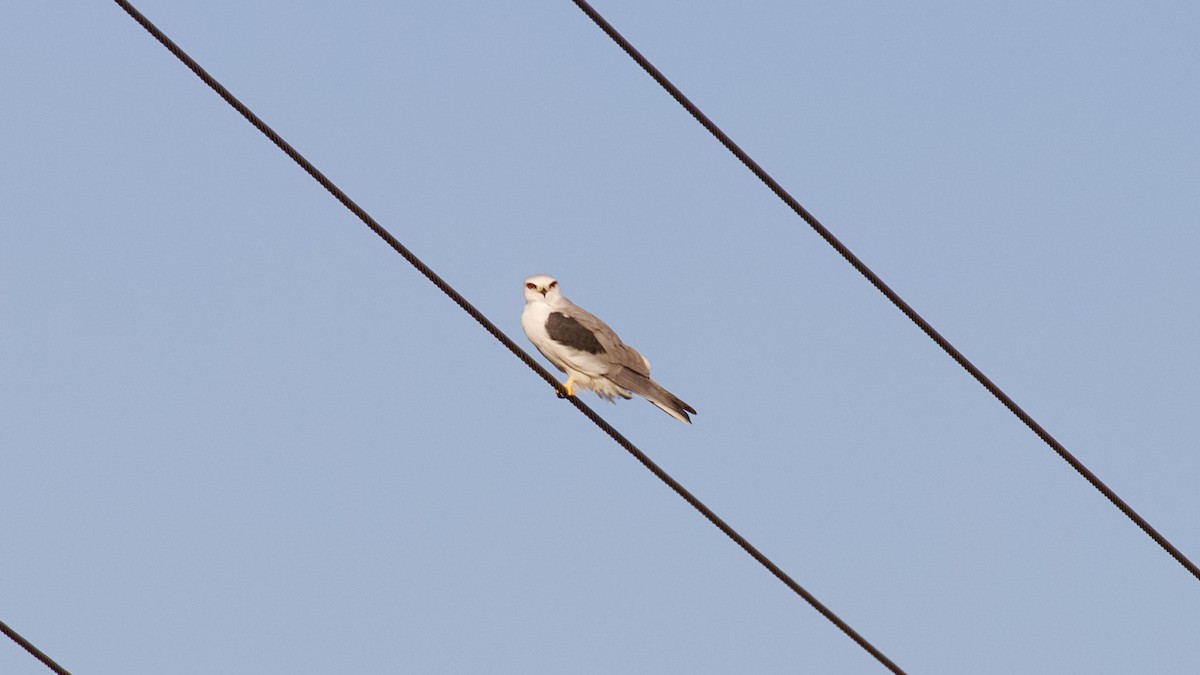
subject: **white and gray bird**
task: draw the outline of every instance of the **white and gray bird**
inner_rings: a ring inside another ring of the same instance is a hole
[[[535,275],[525,279],[524,297],[526,302],[521,319],[526,336],[554,366],[569,375],[564,387],[574,397],[576,385],[589,389],[610,402],[615,402],[614,397],[631,398],[631,392],[641,396],[676,419],[690,424],[689,412],[695,414],[696,410],[650,379],[650,364],[634,349],[623,343],[613,330],[602,321],[573,303],[562,295],[557,280],[547,275]]]

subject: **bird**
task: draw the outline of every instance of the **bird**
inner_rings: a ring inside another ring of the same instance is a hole
[[[543,356],[569,377],[563,386],[568,395],[575,396],[575,386],[590,389],[603,399],[615,404],[615,397],[630,399],[633,393],[641,396],[679,421],[690,424],[689,413],[696,414],[696,410],[651,379],[649,363],[638,351],[622,342],[618,335],[600,319],[579,307],[563,296],[557,280],[551,276],[542,274],[527,277],[524,282],[525,305],[520,319],[525,334]]]

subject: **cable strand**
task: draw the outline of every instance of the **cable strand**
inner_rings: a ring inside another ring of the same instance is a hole
[[[745,166],[905,315],[1035,434],[1154,541],[1195,577],[1200,581],[1200,568],[1187,557],[1110,488],[956,348],[892,289],[829,230],[822,224],[695,105],[601,15],[584,0],[572,0],[583,12]]]
[[[2,621],[0,621],[0,631],[32,655],[58,675],[70,675],[68,671]]]
[[[347,195],[222,85],[126,0],[113,0],[128,14],[206,84],[302,168],[333,196],[465,311],[523,362],[544,379],[583,414],[748,554],[854,641],[894,673],[904,674],[899,667],[788,575],[702,502],[668,474],[615,428],[575,396],[568,396],[562,384],[506,335],[481,312],[393,236]]]

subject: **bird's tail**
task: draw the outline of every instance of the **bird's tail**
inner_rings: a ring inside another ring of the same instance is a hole
[[[617,384],[643,397],[679,421],[690,424],[688,413],[696,414],[696,410],[648,377],[627,368],[622,368],[620,372],[610,378]]]

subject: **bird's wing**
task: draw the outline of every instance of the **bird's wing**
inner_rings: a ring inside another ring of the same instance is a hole
[[[597,351],[587,350],[613,365],[628,368],[645,376],[649,376],[649,364],[639,352],[622,342],[619,336],[602,320],[572,303],[563,313],[590,336],[589,345],[601,348]]]
[[[689,413],[695,414],[696,410],[654,381],[649,377],[650,367],[645,358],[633,348],[623,343],[617,334],[599,318],[571,303],[566,307],[555,311],[563,318],[555,319],[553,313],[547,323],[547,329],[553,339],[563,345],[588,353],[590,357],[603,362],[607,367],[603,375],[613,383],[646,399],[673,417],[685,423],[690,423]]]
[[[553,311],[547,316],[545,327],[547,335],[557,344],[585,353],[595,355],[604,353],[606,349],[599,339],[600,335],[594,328],[589,327],[572,315],[562,311]]]

